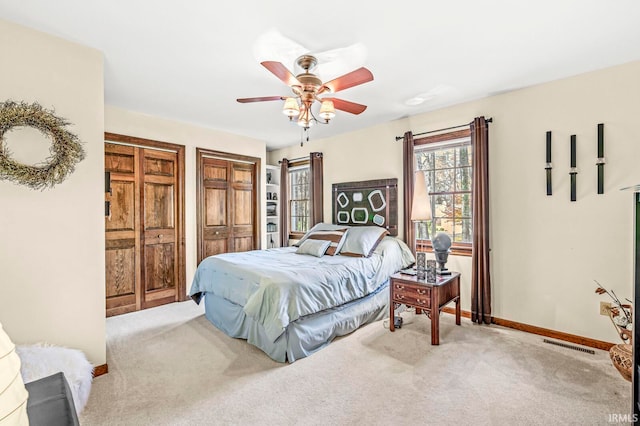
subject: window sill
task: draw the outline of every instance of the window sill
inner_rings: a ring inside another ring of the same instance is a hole
[[[302,233],[294,232],[296,233],[291,232],[289,235],[289,239],[292,240],[298,240],[302,239],[305,234],[306,233]]]
[[[472,257],[472,244],[468,243],[453,243],[451,248],[450,255]],[[416,250],[431,253],[433,252],[433,248],[432,244],[430,240],[416,240]]]

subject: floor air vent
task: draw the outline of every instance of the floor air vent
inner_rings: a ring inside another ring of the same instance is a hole
[[[568,344],[560,342],[545,339],[543,340],[546,344],[547,343],[570,349],[595,355],[595,351],[594,350],[581,347]]]

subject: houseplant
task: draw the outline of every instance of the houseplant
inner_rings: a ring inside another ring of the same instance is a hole
[[[612,346],[609,351],[612,362],[614,366],[627,381],[631,381],[632,369],[633,362],[632,357],[632,314],[633,310],[631,304],[623,304],[613,290],[609,291],[604,288],[601,284],[595,281],[597,285],[595,292],[600,295],[607,294],[612,300],[611,306],[608,310],[609,318],[616,329],[623,343]],[[627,298],[626,300],[631,303]]]
[[[595,293],[602,295],[603,294],[607,294],[612,300],[611,306],[608,310],[610,320],[616,329],[620,337],[624,343],[631,343],[632,335],[632,307],[630,300],[626,299],[630,304],[623,304],[612,289],[611,291],[606,289],[596,280],[597,287]]]

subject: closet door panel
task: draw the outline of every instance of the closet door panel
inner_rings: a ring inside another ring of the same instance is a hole
[[[204,192],[205,203],[205,210],[204,214],[205,218],[205,227],[225,227],[227,224],[227,189],[210,188],[206,188]]]
[[[175,217],[177,216],[176,190],[177,184],[177,177],[175,173],[177,169],[177,154],[150,149],[142,149],[141,159],[143,174],[143,197],[141,201],[143,213],[143,240],[143,296],[142,307],[146,308],[178,300],[176,285],[178,277],[178,270]]]
[[[233,236],[233,251],[238,252],[252,250],[256,248],[254,243],[255,239],[255,226],[254,222],[256,217],[255,212],[255,168],[250,164],[233,162],[230,165],[232,171],[233,181],[231,185],[232,190],[233,208],[233,224],[232,228]]]
[[[105,193],[105,199],[110,205],[110,215],[105,216],[105,251],[106,273],[105,281],[106,289],[106,312],[107,316],[134,311],[140,308],[140,299],[139,284],[140,280],[139,219],[139,192],[136,182],[136,174],[138,170],[138,152],[136,148],[112,144],[105,144],[105,171],[109,172],[111,193]]]
[[[227,161],[213,158],[201,158],[201,165],[200,187],[201,195],[198,205],[200,221],[200,259],[217,254],[229,252],[230,220],[230,212],[231,208],[229,196],[229,170]]]

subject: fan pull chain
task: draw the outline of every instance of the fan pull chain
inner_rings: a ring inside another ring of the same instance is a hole
[[[309,127],[304,127],[301,132],[301,139],[300,146],[303,147],[303,140],[304,136],[303,136],[306,132],[306,141],[308,144],[309,140]]]

